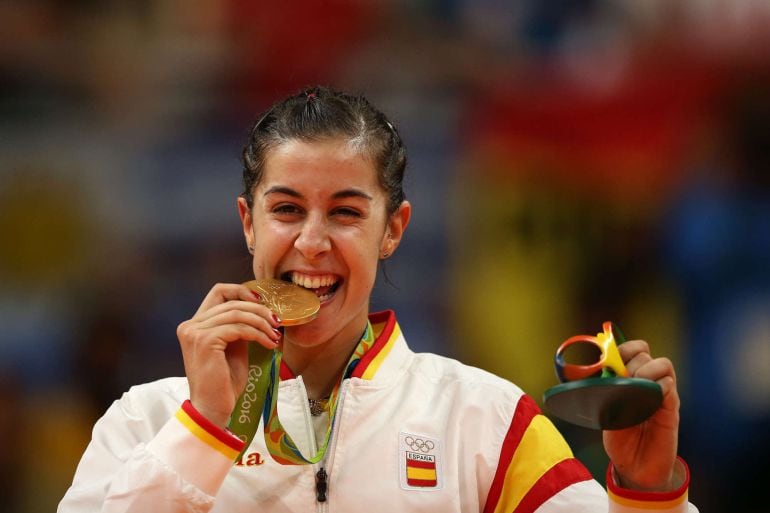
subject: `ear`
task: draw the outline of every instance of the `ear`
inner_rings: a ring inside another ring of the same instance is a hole
[[[242,223],[243,231],[249,252],[253,254],[253,247],[254,241],[252,216],[246,200],[245,198],[239,196],[237,200],[237,206],[240,218]]]
[[[411,217],[411,204],[407,201],[403,201],[397,210],[389,217],[385,232],[381,242],[380,253],[380,257],[385,259],[393,255],[401,240]]]

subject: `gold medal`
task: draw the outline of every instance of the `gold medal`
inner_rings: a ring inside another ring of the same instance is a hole
[[[252,280],[244,283],[249,289],[258,293],[262,299],[262,303],[273,311],[280,320],[281,326],[292,326],[307,323],[315,318],[320,308],[320,302],[317,296],[312,292],[297,285],[276,279],[265,278],[257,280]]]

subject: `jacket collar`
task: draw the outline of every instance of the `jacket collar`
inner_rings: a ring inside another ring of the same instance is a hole
[[[411,351],[407,346],[394,312],[390,309],[378,312],[370,313],[369,319],[374,335],[374,341],[372,345],[361,358],[349,375],[350,378],[358,378],[362,380],[376,383],[389,381],[393,377],[405,369],[405,365],[412,355]],[[285,381],[296,378],[293,372],[282,360],[279,371],[281,380]]]
[[[350,376],[352,378],[359,378],[363,380],[376,383],[388,381],[406,368],[406,364],[412,354],[407,346],[394,312],[390,310],[386,310],[369,314],[369,321],[373,329],[375,340],[372,346],[363,356]]]

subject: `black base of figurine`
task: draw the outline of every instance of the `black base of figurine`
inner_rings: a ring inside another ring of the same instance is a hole
[[[584,379],[560,384],[550,388],[544,393],[544,403],[547,410],[557,417],[573,424],[592,429],[611,430],[623,429],[639,424],[651,416],[662,404],[662,389],[656,382],[646,379],[613,377],[597,378]]]

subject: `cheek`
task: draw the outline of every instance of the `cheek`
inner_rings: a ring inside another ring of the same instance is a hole
[[[297,233],[297,229],[291,225],[282,223],[270,222],[266,221],[254,226],[254,233],[255,245],[269,252],[271,248],[276,248],[291,245]]]
[[[255,249],[252,264],[255,276],[272,276],[274,268],[285,253],[292,247],[293,241],[293,230],[284,226],[267,223],[263,223],[258,226],[255,225],[254,232]]]
[[[361,237],[346,241],[348,250],[347,254],[352,255],[354,260],[349,263],[368,285],[372,283],[376,277],[380,249],[379,244],[379,240],[375,240],[361,236]]]

